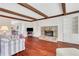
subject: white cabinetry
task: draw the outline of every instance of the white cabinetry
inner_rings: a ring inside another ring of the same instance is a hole
[[[23,39],[17,39],[11,40],[3,38],[1,40],[1,56],[10,56],[17,53],[18,52],[19,52],[25,49],[25,40]]]

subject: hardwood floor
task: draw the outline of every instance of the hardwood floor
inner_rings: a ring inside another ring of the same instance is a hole
[[[56,42],[50,42],[42,40],[37,39],[39,38],[32,37],[28,37],[27,39],[26,37],[25,45],[26,49],[25,50],[20,52],[14,55],[17,56],[55,56],[56,54],[56,50],[57,46]]]
[[[50,42],[38,39],[39,38],[33,37],[27,37],[25,41],[25,50],[18,53],[13,56],[56,56],[56,49],[59,48],[71,48],[69,47],[78,48],[79,50],[79,45],[77,44],[73,44],[65,42],[60,42],[59,40],[56,44],[56,42]]]

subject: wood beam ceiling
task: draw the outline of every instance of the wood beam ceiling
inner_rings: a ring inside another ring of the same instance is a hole
[[[51,16],[47,18],[43,18],[35,20],[33,21],[37,21],[47,19],[54,18],[62,16],[64,16],[64,14],[58,14],[60,15]],[[78,13],[79,13],[79,10],[75,11],[67,13],[65,14],[68,15]]]
[[[37,19],[32,17],[21,14],[16,12],[12,11],[2,8],[0,8],[0,12],[1,11],[12,14],[16,15],[30,19],[34,19],[33,20],[29,20],[18,18],[9,16],[1,15],[0,16],[2,17],[14,19],[25,21],[27,21],[31,22],[41,20],[53,18],[62,16],[67,15],[74,14],[75,13],[79,13],[79,10],[67,13],[66,12],[66,8],[65,3],[61,3],[63,14],[55,15],[56,16],[51,16],[47,17],[49,16],[44,16],[44,15],[40,13],[41,12],[36,10],[38,9],[35,9],[35,8],[31,6],[26,3],[18,3],[18,4],[27,8],[33,11],[34,12],[38,13],[40,15],[45,17],[43,18]]]
[[[9,18],[10,19],[14,19],[24,21],[32,22],[32,21],[19,18],[9,16],[1,15],[0,16],[0,17]]]
[[[26,18],[35,20],[37,18],[35,18],[28,16],[21,14],[13,11],[7,10],[9,9],[0,8],[0,12],[1,11],[8,13],[19,16]]]
[[[66,4],[65,3],[61,3],[62,10],[64,15],[66,15]]]
[[[26,3],[17,3],[20,5],[36,13],[46,18],[48,17],[48,16],[35,8],[30,5]]]

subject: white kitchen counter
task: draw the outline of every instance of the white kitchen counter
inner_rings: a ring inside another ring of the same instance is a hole
[[[59,56],[79,56],[79,49],[73,48],[58,48],[56,51],[56,55]]]

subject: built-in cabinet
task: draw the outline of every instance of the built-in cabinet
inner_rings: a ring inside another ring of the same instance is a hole
[[[70,18],[65,18],[61,21],[63,21],[62,26],[63,24],[62,30],[63,30],[62,34],[63,32],[63,41],[66,42],[72,43],[79,44],[79,40],[78,35],[79,35],[78,31],[78,27],[79,23],[78,25],[79,19],[77,15],[76,17]]]
[[[19,39],[15,38],[17,39],[11,39],[13,40],[6,38],[0,38],[1,43],[0,44],[1,44],[0,49],[1,47],[0,55],[3,56],[10,56],[15,54],[19,52],[24,50],[25,48],[25,39]]]

